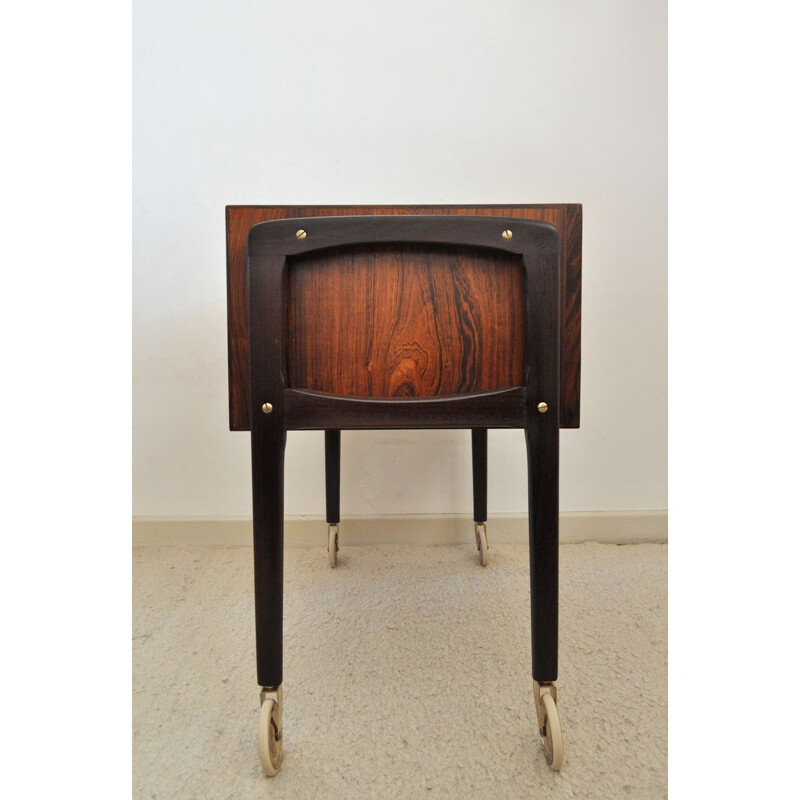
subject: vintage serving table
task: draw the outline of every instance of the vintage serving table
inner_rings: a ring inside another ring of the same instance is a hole
[[[532,664],[535,708],[548,764],[561,769],[563,745],[557,707],[558,562],[558,428],[579,426],[582,207],[578,204],[495,206],[228,206],[227,211],[228,320],[230,429],[251,433],[257,669],[261,693],[259,747],[262,770],[269,776],[279,771],[282,752],[282,683],[284,450],[287,430],[325,430],[326,494],[329,566],[336,566],[339,546],[340,430],[345,429],[455,428],[471,429],[475,536],[482,565],[488,564],[487,513],[487,428],[522,428],[527,442],[531,588]]]

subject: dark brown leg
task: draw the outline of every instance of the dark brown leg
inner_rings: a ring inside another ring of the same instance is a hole
[[[528,406],[525,432],[527,445],[532,644],[532,669],[534,681],[541,685],[556,681],[558,662],[558,593],[559,499],[558,495],[560,386],[559,379],[560,346],[559,299],[560,284],[557,253],[557,248],[524,259],[529,286],[528,299],[528,356],[531,365],[528,374]]]
[[[526,430],[528,468],[529,536],[531,595],[532,657],[533,679],[539,683],[555,682],[557,678],[558,654],[558,552],[559,540],[558,517],[558,429],[542,420],[535,420]]]
[[[340,466],[341,432],[337,430],[325,430],[325,470],[326,492],[326,517],[328,524],[338,524],[340,520]]]
[[[283,350],[282,312],[284,289],[284,258],[252,257],[248,260],[250,366],[251,386],[251,453],[252,467],[257,674],[260,686],[277,689],[282,683],[283,581],[284,549],[284,455],[286,439],[281,361]]]
[[[472,461],[474,522],[479,523],[485,523],[487,519],[487,428],[473,428],[472,433]]]
[[[252,435],[253,510],[257,672],[259,684],[263,687],[278,687],[282,682],[283,581],[284,546],[283,513],[285,432],[279,429],[260,436]]]

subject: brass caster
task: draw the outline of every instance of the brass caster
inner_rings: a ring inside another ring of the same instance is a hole
[[[262,771],[267,777],[276,775],[281,766],[282,754],[282,684],[276,688],[264,687],[260,694],[261,705],[259,714],[258,737],[259,753]]]
[[[339,547],[339,528],[338,524],[329,524],[328,529],[328,544],[327,548],[328,554],[328,563],[330,568],[335,568],[337,564],[337,558]]]
[[[486,566],[489,562],[489,548],[487,535],[486,522],[479,523],[475,522],[475,530],[476,544],[480,555],[481,565]]]
[[[544,683],[540,684],[534,681],[534,692],[539,730],[543,743],[546,760],[553,770],[558,771],[562,768],[564,753],[563,740],[557,706],[557,687],[551,683]]]

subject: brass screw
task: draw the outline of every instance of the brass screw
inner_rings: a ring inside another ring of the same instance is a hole
[[[273,410],[273,405],[270,403],[266,403],[262,405],[262,409],[263,413],[268,414],[270,414]]]
[[[540,413],[545,413],[548,411],[548,407],[547,403],[543,402],[540,402],[537,407]]]
[[[297,239],[302,240],[306,238],[307,234],[305,230],[301,229],[299,229],[296,233],[296,235]]]
[[[503,239],[510,240],[513,236],[513,232],[509,229],[504,229],[501,235]]]

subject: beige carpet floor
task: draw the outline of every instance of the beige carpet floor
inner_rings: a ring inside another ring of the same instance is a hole
[[[667,545],[564,545],[561,549],[561,601],[559,702],[566,758],[560,775],[548,769],[536,731],[530,672],[530,619],[527,545],[492,546],[490,566],[479,567],[476,549],[462,546],[345,547],[336,570],[328,569],[324,547],[287,549],[285,562],[284,753],[282,772],[270,780],[260,774],[256,740],[258,697],[255,670],[251,552],[249,548],[153,547],[134,548],[133,735],[133,798],[236,800],[267,798],[629,798],[637,800],[667,797]]]

